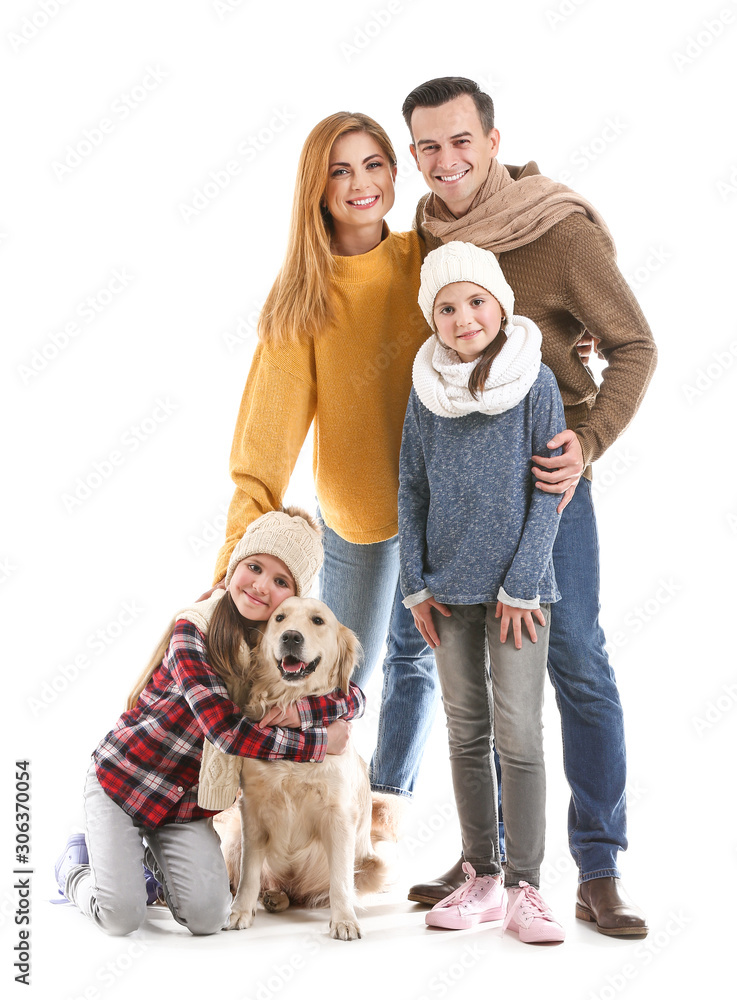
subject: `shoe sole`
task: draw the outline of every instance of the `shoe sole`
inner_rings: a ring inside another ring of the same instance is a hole
[[[598,932],[606,936],[619,937],[642,938],[646,937],[649,931],[649,927],[635,926],[629,926],[609,928],[603,927],[597,923],[595,916],[591,910],[577,902],[575,914],[576,918],[583,921],[594,923]]]
[[[427,914],[425,920],[426,926],[455,930],[468,929],[482,922],[489,922],[503,920],[507,909],[504,905],[491,910],[489,910],[472,918],[464,920],[458,917],[453,917],[449,914],[447,915],[448,923],[438,922],[438,916],[442,919],[440,910],[436,915],[432,923],[427,918],[432,914]]]
[[[435,905],[442,900],[445,896],[432,897],[428,895],[422,895],[418,893],[409,892],[407,897],[409,901],[420,903],[431,906]],[[446,893],[447,896],[450,893]]]

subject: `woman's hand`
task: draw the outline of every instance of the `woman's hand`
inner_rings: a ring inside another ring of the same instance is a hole
[[[410,608],[416,626],[426,643],[433,649],[440,645],[439,639],[437,633],[432,617],[431,609],[435,608],[446,617],[450,617],[451,613],[447,607],[439,603],[432,597]]]
[[[513,607],[497,601],[495,617],[501,618],[500,641],[505,644],[507,638],[510,622],[513,630],[515,648],[522,649],[522,621],[526,625],[531,641],[536,643],[537,637],[533,617],[534,616],[540,625],[545,626],[545,616],[540,608],[532,610]]]
[[[267,711],[263,717],[257,724],[257,728],[264,729],[268,727],[300,728],[302,723],[295,703],[284,708],[274,706]]]
[[[339,719],[327,727],[327,754],[340,755],[346,750],[349,742],[351,730],[351,723],[343,719]]]
[[[584,468],[582,448],[574,431],[567,429],[554,436],[547,444],[547,449],[554,450],[561,446],[564,452],[559,456],[547,458],[533,455],[532,461],[543,468],[533,467],[532,470],[537,480],[535,487],[549,493],[564,493],[556,512],[561,513],[572,497]]]

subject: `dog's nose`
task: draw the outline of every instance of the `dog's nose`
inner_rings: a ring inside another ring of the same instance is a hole
[[[287,630],[282,634],[281,639],[284,646],[295,648],[299,648],[305,639],[302,634],[295,630]]]

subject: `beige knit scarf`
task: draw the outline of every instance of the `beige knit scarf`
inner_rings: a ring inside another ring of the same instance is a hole
[[[533,160],[521,172],[525,175],[514,181],[507,167],[494,158],[485,182],[477,193],[467,213],[459,218],[454,217],[442,200],[432,192],[424,204],[424,226],[431,234],[445,243],[454,240],[469,242],[497,254],[518,248],[532,242],[571,213],[584,213],[611,238],[609,231],[602,217],[590,203],[567,187],[540,174]]]

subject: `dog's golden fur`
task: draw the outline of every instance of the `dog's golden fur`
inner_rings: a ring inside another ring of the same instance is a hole
[[[347,940],[362,936],[354,908],[355,891],[361,894],[379,891],[385,882],[385,867],[371,846],[371,793],[366,765],[350,744],[342,755],[327,755],[322,762],[302,763],[242,758],[240,803],[215,818],[232,886],[237,887],[230,920],[231,929],[251,926],[260,892],[264,907],[272,911],[284,910],[292,902],[315,907],[331,903],[331,936]],[[274,612],[252,657],[245,712],[250,718],[260,719],[271,706],[285,707],[308,695],[323,695],[339,687],[346,691],[359,648],[355,637],[322,602],[311,599],[289,598]],[[285,642],[284,636],[301,636],[299,660],[315,668],[304,676],[282,675]]]

